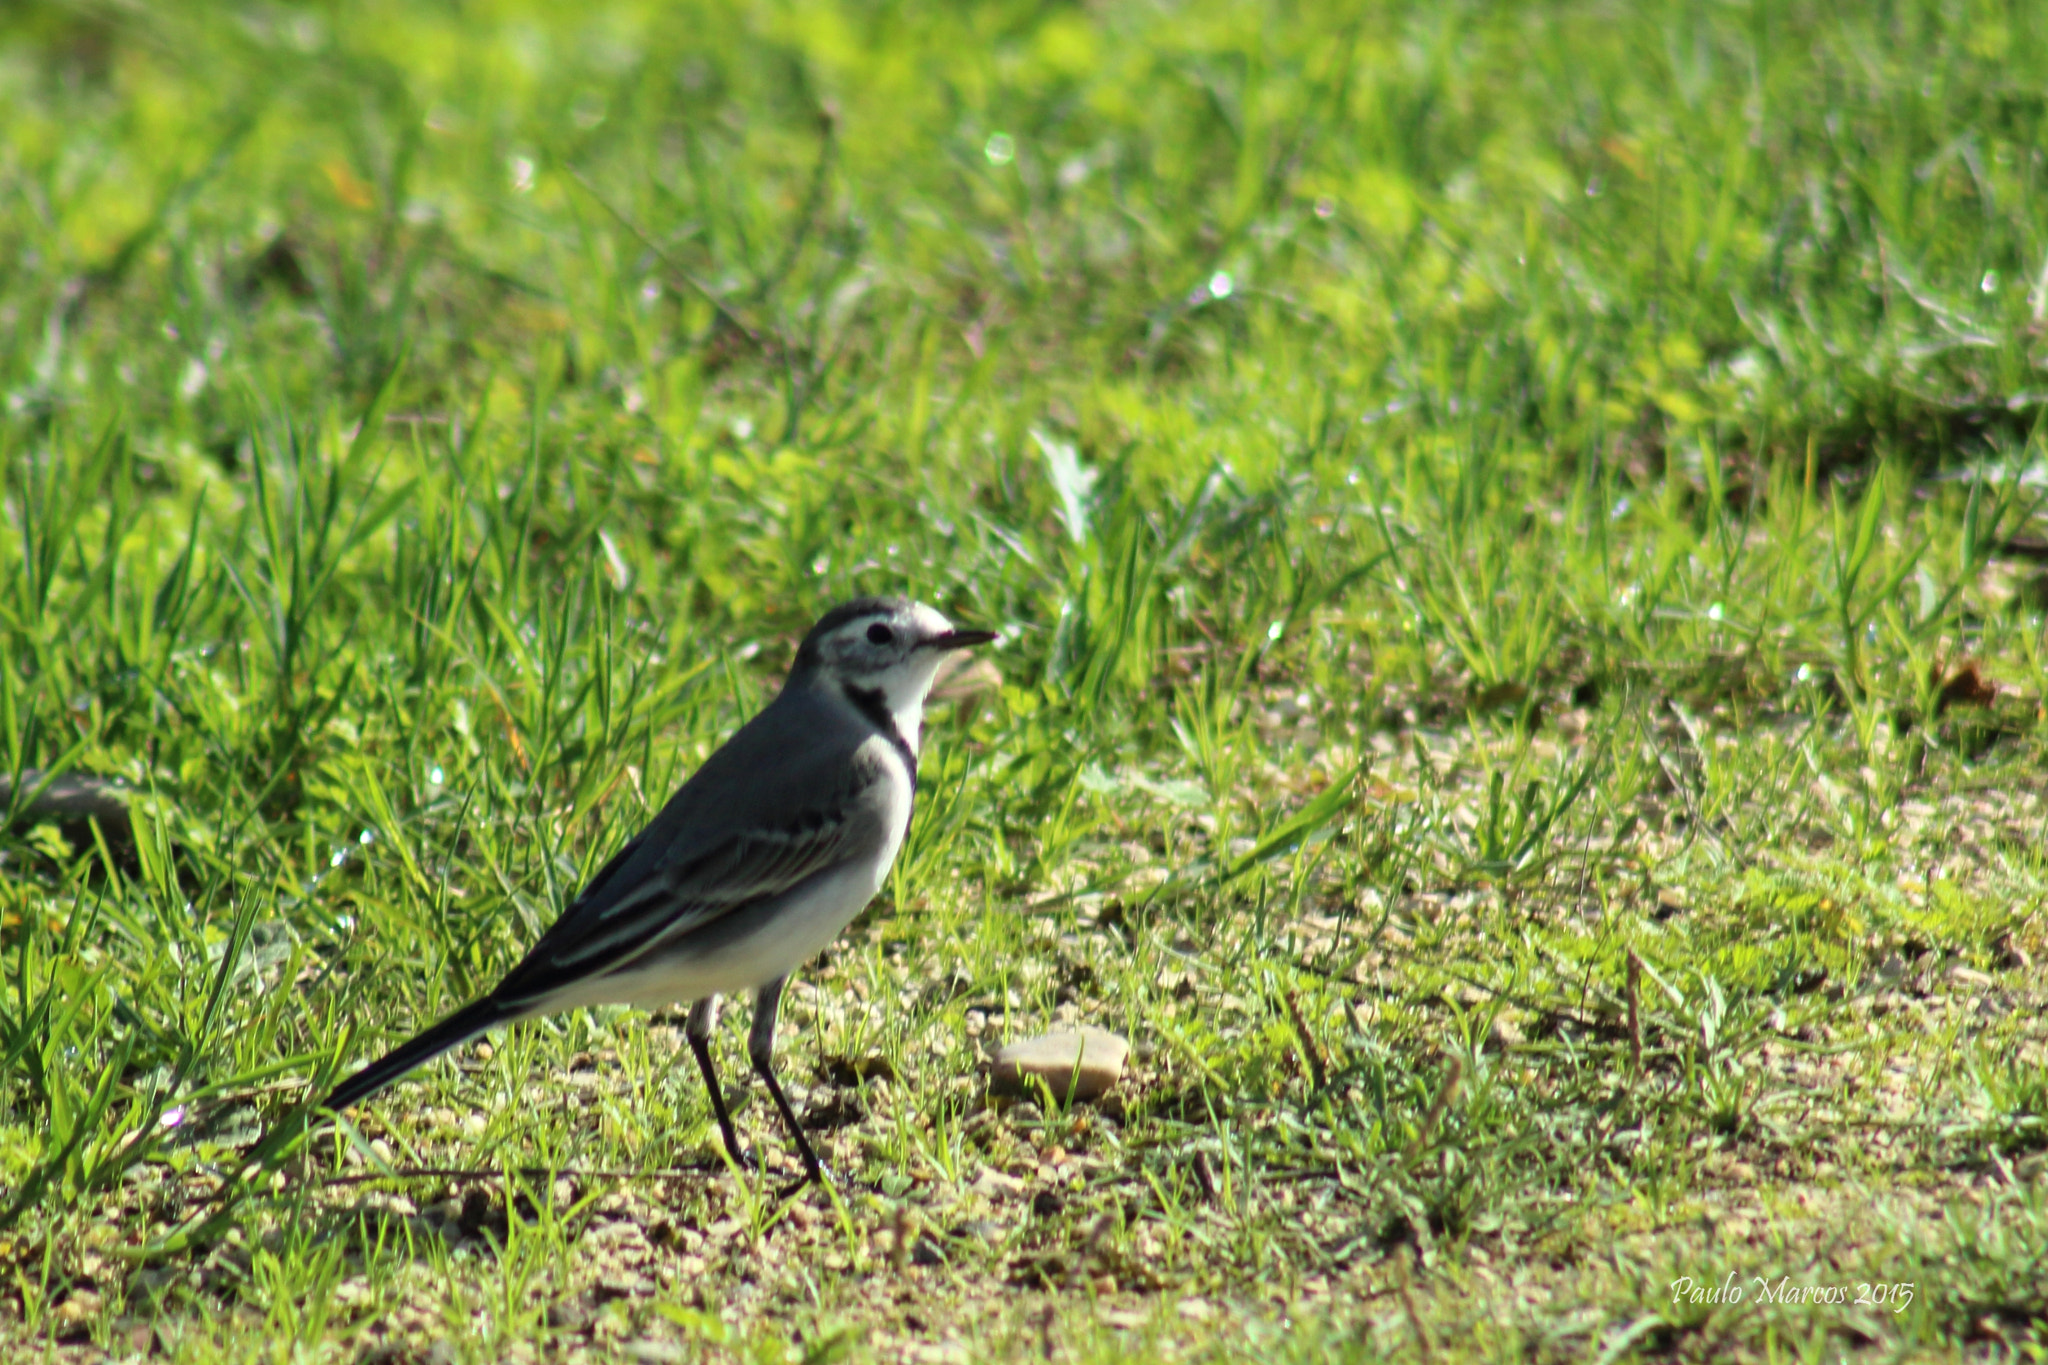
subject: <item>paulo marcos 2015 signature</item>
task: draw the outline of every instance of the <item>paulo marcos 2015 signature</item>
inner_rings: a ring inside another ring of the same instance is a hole
[[[1841,1284],[1795,1284],[1789,1274],[1775,1278],[1759,1275],[1743,1279],[1731,1272],[1719,1281],[1682,1276],[1671,1282],[1672,1302],[1698,1305],[1721,1304],[1832,1305],[1888,1308],[1895,1313],[1903,1312],[1915,1296],[1914,1282],[1861,1281]]]

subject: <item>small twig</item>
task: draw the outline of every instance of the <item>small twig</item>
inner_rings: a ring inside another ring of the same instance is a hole
[[[1639,1077],[1642,1069],[1642,1035],[1639,1000],[1642,962],[1632,947],[1627,953],[1626,966],[1626,1001],[1632,1068]]]
[[[1316,1040],[1311,1033],[1299,1005],[1296,993],[1291,990],[1283,990],[1282,1000],[1301,1045],[1310,1073],[1313,1087],[1318,1093],[1326,1088],[1328,1079],[1326,1062]]]
[[[910,1263],[912,1218],[909,1206],[899,1202],[894,1211],[892,1225],[891,1265],[894,1272],[900,1276],[906,1271]]]
[[[1335,1180],[1341,1182],[1346,1174],[1345,1168],[1337,1165],[1291,1168],[1261,1171],[1260,1179],[1264,1184],[1276,1184],[1305,1183],[1320,1180]]]
[[[1394,1255],[1397,1291],[1417,1341],[1419,1355],[1426,1361],[1434,1356],[1435,1344],[1420,1313],[1412,1292],[1411,1276],[1406,1257],[1397,1251]]]
[[[320,1178],[320,1188],[346,1188],[380,1183],[425,1180],[444,1180],[456,1182],[483,1182],[503,1180],[508,1176],[529,1181],[565,1179],[576,1181],[659,1179],[718,1174],[724,1170],[723,1163],[705,1162],[694,1166],[658,1168],[643,1170],[608,1170],[580,1171],[569,1167],[559,1170],[531,1167],[508,1172],[501,1169],[410,1167]],[[215,1197],[224,1187],[220,1174],[209,1171],[179,1172],[175,1178],[187,1181],[205,1178],[216,1182],[213,1191],[184,1195],[185,1204],[203,1203]]]
[[[1194,1153],[1191,1164],[1196,1182],[1206,1201],[1213,1203],[1218,1200],[1218,1189],[1212,1168],[1205,1152],[1199,1150]]]
[[[1444,1114],[1455,1097],[1462,1081],[1463,1063],[1461,1058],[1452,1056],[1445,1080],[1436,1098],[1425,1115],[1421,1126],[1406,1152],[1405,1159],[1410,1162],[1416,1159],[1432,1137]]]
[[[672,258],[648,231],[596,189],[574,166],[564,167],[565,173],[656,256],[673,274],[710,305],[722,324],[737,331],[757,348],[762,348],[762,340],[756,329],[748,324],[717,292]],[[776,338],[778,345],[784,345],[779,334]]]
[[[637,1170],[622,1169],[578,1170],[570,1167],[555,1170],[539,1167],[528,1167],[515,1170],[477,1168],[405,1167],[386,1172],[371,1172],[322,1178],[321,1185],[326,1188],[354,1186],[385,1181],[423,1180],[478,1181],[500,1180],[510,1176],[529,1181],[566,1179],[573,1180],[616,1180],[657,1179],[720,1173],[725,1169],[723,1162],[706,1161],[695,1165]]]
[[[795,227],[777,264],[759,280],[751,296],[751,301],[758,304],[766,301],[793,271],[804,246],[822,215],[832,172],[836,165],[838,146],[836,134],[838,123],[837,108],[828,101],[821,104],[817,112],[821,139],[821,146]]]

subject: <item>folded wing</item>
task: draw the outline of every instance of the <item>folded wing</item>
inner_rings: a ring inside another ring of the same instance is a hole
[[[492,994],[500,1006],[520,1012],[539,1007],[559,989],[631,967],[647,954],[753,903],[780,895],[807,879],[865,855],[882,840],[893,754],[855,729],[831,744],[804,746],[811,759],[792,765],[786,753],[773,765],[786,779],[768,788],[758,783],[723,784],[723,790],[748,794],[733,809],[703,811],[698,797],[714,765],[760,761],[747,727],[681,790],[653,822],[610,861]],[[677,837],[680,830],[693,831],[686,843]]]

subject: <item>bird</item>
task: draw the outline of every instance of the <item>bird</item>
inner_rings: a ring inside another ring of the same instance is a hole
[[[864,597],[833,607],[805,634],[779,694],[696,769],[647,826],[618,850],[495,988],[341,1082],[318,1107],[338,1115],[454,1047],[515,1021],[601,1004],[659,1007],[690,1003],[684,1035],[703,1077],[726,1150],[737,1166],[747,1166],[709,1051],[720,995],[754,993],[748,1053],[802,1159],[805,1174],[791,1189],[830,1180],[773,1071],[774,1042],[782,992],[792,972],[831,943],[879,891],[902,845],[913,813],[924,704],[945,655],[997,639],[992,631],[958,628],[932,607],[900,597]]]

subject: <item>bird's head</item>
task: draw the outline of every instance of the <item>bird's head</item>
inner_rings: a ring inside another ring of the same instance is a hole
[[[833,608],[809,631],[799,648],[789,682],[836,685],[853,694],[878,695],[901,729],[914,736],[922,715],[923,702],[944,656],[952,651],[989,642],[996,637],[992,631],[955,628],[947,618],[929,606],[903,598],[879,597],[858,599]]]

